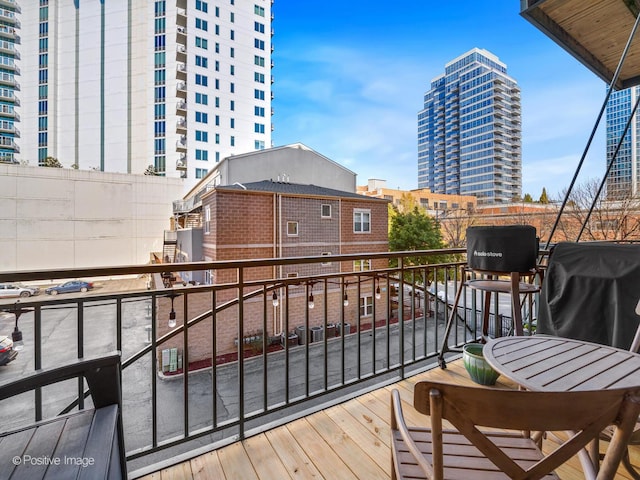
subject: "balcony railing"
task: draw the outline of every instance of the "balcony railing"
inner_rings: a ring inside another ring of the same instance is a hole
[[[20,327],[26,347],[4,371],[2,383],[33,369],[55,366],[83,356],[98,355],[116,349],[122,352],[123,417],[129,472],[143,469],[167,457],[219,446],[246,437],[331,403],[403,378],[434,364],[460,278],[464,249],[360,254],[258,260],[157,264],[103,268],[0,273],[0,282],[28,282],[45,288],[62,279],[82,278],[93,282],[93,289],[86,293],[47,295],[0,301],[0,327]],[[84,405],[83,387],[76,382],[61,391],[36,392],[35,397],[1,406],[7,429]],[[469,292],[460,303],[449,343],[452,347],[479,337],[482,298]],[[510,315],[495,298],[490,306],[496,328],[510,329]],[[185,255],[179,236],[176,258]],[[524,323],[531,322],[532,315],[524,312]]]

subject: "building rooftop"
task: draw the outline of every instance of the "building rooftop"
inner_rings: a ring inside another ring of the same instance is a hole
[[[345,198],[351,198],[361,200],[365,198],[381,201],[388,202],[388,200],[369,197],[365,197],[361,194],[332,189],[309,184],[301,184],[270,180],[259,181],[241,184],[237,183],[233,185],[215,187],[218,190],[242,190],[264,192],[270,192],[283,194],[311,196]]]

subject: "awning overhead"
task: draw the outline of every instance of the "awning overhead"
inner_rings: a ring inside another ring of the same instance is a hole
[[[640,7],[640,0],[521,0],[521,15],[533,24],[588,67],[608,84],[612,79],[631,32]],[[625,88],[640,84],[640,29],[638,29],[623,65],[615,88]]]

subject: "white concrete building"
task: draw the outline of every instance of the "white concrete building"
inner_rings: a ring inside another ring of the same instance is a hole
[[[346,192],[356,193],[356,173],[301,143],[297,143],[229,157],[220,162],[194,187],[180,200],[173,202],[173,210],[176,218],[182,215],[188,217],[195,214],[198,219],[197,223],[201,223],[198,216],[202,205],[202,196],[208,191],[215,187],[272,180],[273,182],[311,185]]]
[[[223,157],[271,147],[271,0],[214,2],[210,0],[147,0],[143,1],[59,0],[31,1],[21,0],[20,24],[20,106],[16,108],[21,118],[20,160],[34,166],[41,165],[46,157],[55,157],[66,167],[126,173],[143,173],[149,165],[165,176],[184,178],[184,191],[188,190]]]
[[[145,264],[149,262],[151,252],[162,252],[164,231],[170,227],[171,201],[181,194],[183,186],[181,179],[56,168],[45,168],[0,164],[0,271],[35,270]]]

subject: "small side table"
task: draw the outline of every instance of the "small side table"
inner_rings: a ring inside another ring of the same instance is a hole
[[[475,279],[466,279],[461,282],[457,290],[454,302],[451,307],[451,312],[448,319],[442,344],[438,357],[438,361],[441,368],[446,368],[444,356],[448,351],[461,352],[461,350],[449,348],[448,341],[452,326],[455,324],[460,298],[464,289],[468,288],[484,292],[484,298],[482,316],[482,339],[484,343],[489,337],[489,323],[491,294],[505,293],[511,295],[511,305],[513,325],[513,332],[519,336],[524,335],[521,309],[523,304],[520,298],[523,294],[530,299],[533,294],[540,292],[540,285],[521,281],[522,277],[533,279],[536,275],[540,275],[542,284],[542,273],[539,269],[526,272],[494,272],[471,270],[463,266],[460,271],[463,277],[471,273],[480,274],[485,278]],[[498,321],[496,317],[495,328],[496,336],[500,336]],[[509,275],[509,279],[497,279],[485,277],[496,277]]]

